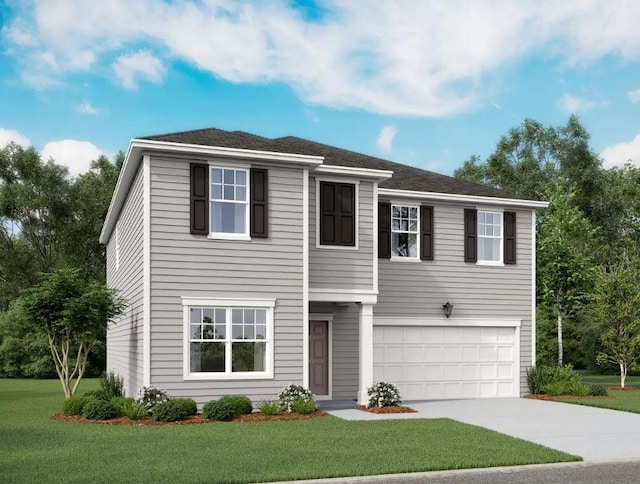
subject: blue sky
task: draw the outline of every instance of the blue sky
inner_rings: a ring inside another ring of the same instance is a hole
[[[311,2],[274,0],[235,2],[224,0],[167,2],[154,0],[90,2],[80,0],[10,1],[0,4],[0,146],[10,140],[33,145],[45,155],[68,165],[73,174],[83,171],[98,153],[112,154],[126,148],[131,137],[206,127],[243,130],[269,137],[293,135],[450,174],[474,153],[484,157],[492,152],[499,137],[528,117],[547,124],[562,124],[575,112],[592,136],[592,147],[609,167],[630,159],[640,164],[640,2],[585,0],[571,2],[541,1],[373,1],[339,0]]]

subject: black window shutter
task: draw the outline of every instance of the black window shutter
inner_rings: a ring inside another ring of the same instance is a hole
[[[465,262],[477,262],[477,210],[473,209],[464,209],[464,258]]]
[[[434,260],[434,223],[433,216],[434,212],[432,206],[420,206],[420,238],[421,236],[420,245],[421,248],[420,253],[420,260]]]
[[[208,235],[209,231],[209,164],[190,163],[190,234]]]
[[[378,257],[389,259],[391,256],[391,204],[388,202],[379,202],[378,207]]]
[[[516,212],[504,212],[504,264],[516,264]]]
[[[355,246],[355,185],[349,184],[340,184],[337,188],[338,198],[336,204],[339,208],[338,226],[336,232],[338,236],[338,244],[344,246]]]
[[[250,236],[258,238],[268,238],[268,171],[265,169],[251,168],[250,173]]]
[[[338,217],[336,200],[337,196],[336,192],[337,190],[336,183],[320,182],[320,241],[321,245],[337,245],[337,239],[336,228]]]

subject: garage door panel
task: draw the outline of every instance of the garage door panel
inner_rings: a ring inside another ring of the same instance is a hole
[[[374,379],[392,382],[397,385],[404,400],[423,399],[497,397],[510,397],[516,395],[515,329],[511,327],[425,327],[375,326],[374,331]]]

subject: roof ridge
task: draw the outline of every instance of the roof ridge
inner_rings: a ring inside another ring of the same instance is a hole
[[[147,139],[157,137],[161,137],[178,135],[195,133],[213,131],[231,133],[231,131],[224,130],[219,128],[211,127],[207,127],[209,128],[192,129],[172,132],[142,136],[136,137],[139,139]]]

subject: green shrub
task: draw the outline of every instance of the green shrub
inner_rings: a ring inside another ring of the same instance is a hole
[[[302,398],[298,397],[293,399],[291,403],[291,410],[294,412],[302,415],[307,414],[314,412],[317,408],[316,402],[313,400],[309,400]]]
[[[233,419],[236,415],[234,405],[227,400],[221,400],[207,402],[204,406],[202,414],[205,419],[228,421]]]
[[[282,411],[282,407],[278,401],[268,400],[262,400],[257,405],[258,410],[263,414],[267,416],[271,416],[276,415]]]
[[[552,382],[544,385],[543,390],[547,395],[552,396],[567,395],[567,389],[566,391],[567,385],[562,382]]]
[[[608,392],[605,386],[598,384],[594,384],[596,385],[591,385],[589,388],[589,395],[596,396],[607,396]]]
[[[292,412],[291,405],[292,401],[297,398],[301,398],[308,401],[310,400],[314,400],[313,394],[307,389],[300,385],[289,384],[288,386],[284,387],[278,395],[279,402],[282,407],[286,412]]]
[[[94,399],[86,396],[74,396],[65,400],[63,406],[62,410],[64,415],[71,416],[77,416],[82,415],[83,409],[87,403]]]
[[[132,399],[132,401],[127,400],[127,401],[122,410],[123,415],[132,420],[140,420],[148,415],[148,410],[146,405],[142,403],[136,401]]]
[[[157,389],[159,388],[152,386],[147,387],[142,387],[138,401],[146,406],[149,413],[153,413],[153,408],[158,404],[169,400],[167,393],[163,390]]]
[[[527,380],[530,393],[535,395],[543,393],[544,381],[544,372],[545,368],[543,367],[534,366],[527,370]]]
[[[125,397],[124,386],[124,382],[123,378],[117,375],[111,370],[108,374],[104,374],[100,379],[100,390],[103,395],[103,399],[109,401],[115,397]]]
[[[126,406],[135,401],[133,398],[129,398],[121,396],[119,397],[113,397],[109,402],[115,407],[118,412],[118,416],[124,415],[124,410]]]
[[[167,400],[169,401],[162,402],[155,405],[153,411],[153,419],[157,421],[170,422],[183,420],[187,418],[188,414],[183,403],[175,400]]]
[[[118,413],[115,407],[108,402],[107,401],[94,399],[88,402],[83,409],[83,417],[90,420],[106,420],[116,418]]]
[[[580,382],[571,382],[566,385],[567,394],[581,397],[588,396],[590,392],[590,386],[584,384]]]
[[[580,376],[573,368],[571,364],[560,367],[554,366],[544,367],[544,374],[543,378],[545,384],[551,383],[562,382],[568,384],[573,382],[578,383],[580,382]]]
[[[252,403],[248,397],[244,396],[234,396],[226,395],[221,397],[219,401],[224,401],[230,403],[234,409],[235,416],[246,414],[251,414],[253,410]]]
[[[368,388],[367,393],[369,398],[368,407],[375,407],[396,406],[401,402],[399,392],[396,386],[390,383],[382,382],[377,382],[372,387]]]
[[[169,400],[182,406],[187,414],[189,416],[197,414],[197,404],[193,399],[189,398],[176,398],[176,399]]]
[[[87,398],[106,401],[109,401],[108,395],[101,389],[97,389],[97,390],[88,391],[83,394],[83,396],[87,397]]]

